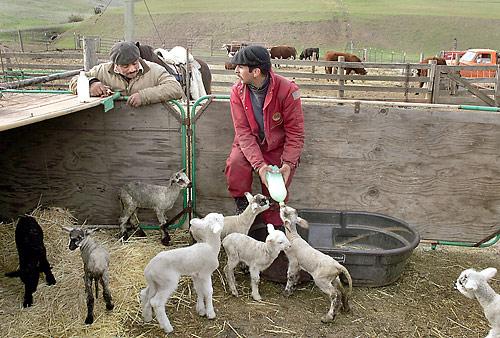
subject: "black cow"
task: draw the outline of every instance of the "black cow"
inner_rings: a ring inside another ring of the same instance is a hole
[[[19,269],[5,274],[8,277],[20,277],[22,282],[25,284],[25,289],[23,307],[30,307],[33,303],[33,294],[37,289],[39,278],[41,272],[45,273],[46,281],[48,285],[53,285],[57,283],[51,271],[51,268],[46,256],[46,249],[43,240],[43,230],[34,218],[30,216],[21,216],[17,224],[15,232],[15,240],[19,258]]]
[[[319,48],[305,48],[301,53],[299,57],[300,60],[312,60],[314,54],[315,52],[315,60],[318,61],[319,59],[319,55],[320,51]]]

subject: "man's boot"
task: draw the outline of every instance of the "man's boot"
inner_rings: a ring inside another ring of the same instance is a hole
[[[235,202],[236,206],[236,213],[237,215],[242,213],[247,207],[250,204],[245,196],[242,197],[234,197]]]
[[[267,226],[262,220],[260,216],[261,215],[257,215],[255,219],[248,232],[248,236],[249,236],[259,241],[265,242],[266,238],[268,234]]]

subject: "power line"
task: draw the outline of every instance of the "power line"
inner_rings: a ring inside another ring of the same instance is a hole
[[[151,21],[158,36],[158,37],[162,43],[162,47],[165,47],[165,42],[161,36],[154,21],[148,6],[146,0],[143,0],[149,16]]]
[[[94,24],[98,22],[98,21],[105,12],[113,0],[109,0],[105,7],[102,10],[97,16],[97,18],[95,20]]]

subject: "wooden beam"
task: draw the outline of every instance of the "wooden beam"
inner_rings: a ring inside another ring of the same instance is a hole
[[[58,79],[66,78],[71,77],[78,74],[82,70],[81,69],[77,70],[74,70],[62,73],[53,74],[45,76],[38,77],[22,80],[4,83],[0,83],[0,90],[7,89],[12,89],[19,88],[35,84],[47,82]]]
[[[451,73],[446,73],[446,74],[449,78],[463,86],[470,92],[479,98],[483,101],[490,106],[495,106],[495,101],[488,96],[481,92],[480,91],[465,80],[460,77],[459,75]]]

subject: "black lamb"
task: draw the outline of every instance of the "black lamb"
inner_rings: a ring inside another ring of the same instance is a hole
[[[48,285],[53,285],[57,283],[51,271],[51,267],[47,259],[45,246],[43,240],[43,230],[34,218],[30,216],[21,216],[18,221],[15,232],[15,240],[19,258],[19,269],[5,274],[7,277],[20,277],[25,286],[25,291],[24,296],[23,307],[30,307],[33,303],[33,294],[37,289],[39,278],[41,272],[45,273],[46,281]]]

